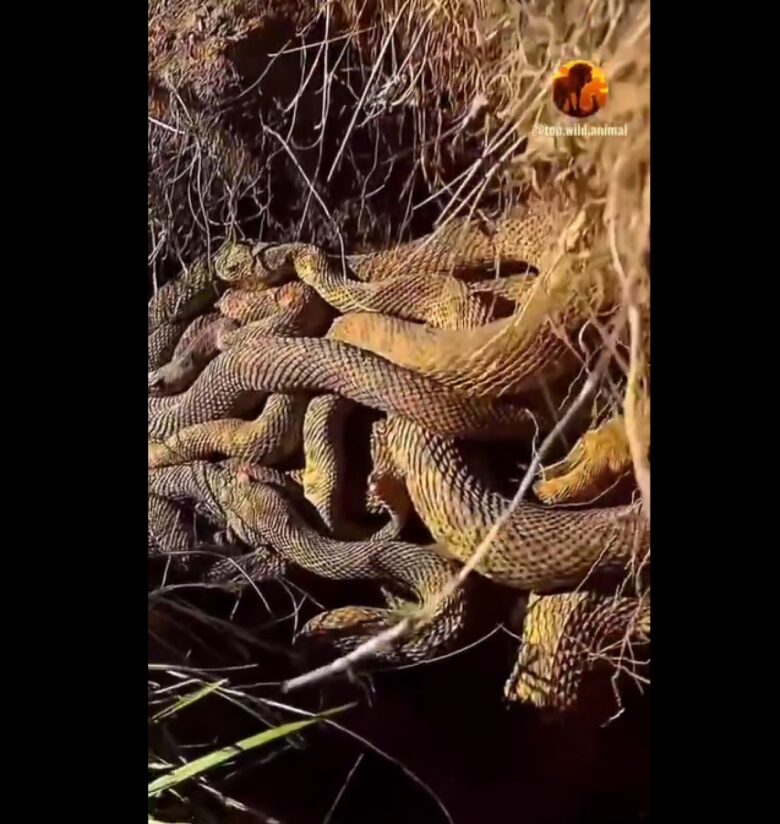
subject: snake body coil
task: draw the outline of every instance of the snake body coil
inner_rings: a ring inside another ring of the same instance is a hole
[[[529,440],[551,421],[539,411],[549,399],[548,385],[582,370],[588,327],[614,315],[624,296],[611,264],[582,253],[584,215],[567,196],[556,193],[534,199],[496,222],[454,219],[429,236],[390,250],[338,258],[311,244],[224,243],[211,262],[199,261],[183,278],[162,287],[149,304],[149,553],[185,555],[194,542],[185,503],[252,552],[218,561],[207,573],[207,581],[236,583],[277,578],[299,567],[329,580],[370,580],[385,597],[386,607],[349,606],[319,614],[302,631],[347,651],[404,616],[415,616],[409,633],[377,655],[392,663],[424,660],[451,648],[466,635],[474,581],[451,585],[463,563],[473,562],[481,576],[529,595],[519,659],[504,691],[508,699],[561,710],[575,705],[593,658],[609,656],[616,641],[649,639],[649,595],[639,591],[608,596],[591,584],[649,565],[649,528],[642,505],[578,508],[562,505],[593,503],[619,480],[631,477],[632,451],[626,428],[637,404],[591,413],[591,427],[563,459],[545,468],[534,489],[540,502],[510,502],[469,469],[461,440],[483,442]],[[386,416],[374,424],[370,447],[373,464],[364,501],[371,512],[390,510],[393,519],[373,536],[352,521],[345,501],[351,414],[360,415],[362,406]],[[397,539],[405,527],[430,533],[421,546]],[[629,397],[640,394],[635,375]]]

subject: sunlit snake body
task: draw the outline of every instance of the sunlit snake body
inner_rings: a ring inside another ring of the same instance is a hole
[[[246,421],[238,418],[204,422],[183,428],[159,443],[150,443],[148,460],[150,468],[186,463],[190,461],[215,457],[231,457],[254,463],[273,464],[283,460],[300,448],[303,420],[308,400],[308,395],[273,394],[268,399],[263,409],[254,420]]]
[[[531,594],[528,602],[519,657],[505,687],[505,694],[508,699],[558,711],[571,709],[576,704],[585,674],[606,661],[632,660],[636,643],[648,642],[650,634],[650,598],[642,599],[583,591],[546,595]]]
[[[449,647],[463,632],[466,592],[460,589],[439,602],[438,595],[462,562],[468,561],[510,505],[470,472],[454,439],[528,438],[531,416],[516,399],[582,366],[577,337],[587,325],[612,313],[622,297],[607,268],[568,255],[566,239],[577,241],[580,215],[567,200],[551,197],[491,225],[458,219],[432,235],[390,251],[331,258],[311,245],[226,243],[213,260],[213,271],[231,287],[215,308],[239,327],[224,325],[205,364],[190,370],[179,395],[149,399],[150,438],[166,442],[150,444],[150,505],[158,524],[174,516],[170,503],[187,497],[256,550],[250,556],[216,565],[210,579],[240,578],[236,565],[258,579],[282,575],[291,563],[327,578],[376,580],[393,605],[417,601],[433,621],[385,656],[391,661],[420,660]],[[620,632],[649,634],[649,605],[627,595],[607,604],[586,587],[593,572],[618,572],[649,557],[649,529],[639,506],[576,509],[522,502],[505,520],[475,569],[492,580],[532,593],[520,659],[506,690],[508,698],[566,709],[574,703],[591,651],[601,651]],[[354,403],[389,415],[375,426],[370,499],[400,510],[399,501],[410,502],[436,542],[436,550],[386,539],[397,534],[400,522],[365,540],[341,541],[352,533],[339,505],[342,413]],[[581,439],[566,458],[547,468],[535,489],[540,499],[554,504],[587,501],[630,470],[622,422],[617,419]],[[150,368],[191,331],[192,307],[209,308],[217,294],[186,285],[175,304],[170,289],[150,315]],[[306,627],[346,650],[398,619],[395,611],[351,606],[321,615]],[[201,459],[226,456],[268,463],[302,454],[307,467],[278,473],[254,464],[249,476]],[[266,407],[256,420],[242,420],[265,397]],[[552,682],[545,692],[532,683],[539,674]],[[180,530],[168,546],[184,546]],[[536,670],[529,655],[542,652]],[[521,276],[521,264],[534,267]]]
[[[350,279],[346,271],[335,261],[330,260],[318,247],[299,244],[270,246],[259,259],[271,270],[292,269],[297,277],[310,286],[326,301],[341,313],[368,311],[389,314],[406,319],[424,322],[434,327],[449,329],[471,328],[485,323],[501,308],[497,296],[492,302],[481,298],[479,293],[463,281],[448,275],[433,277],[425,271],[366,283]]]
[[[217,316],[207,325],[198,325],[197,332],[193,333],[192,329],[197,323],[197,319],[187,328],[178,343],[170,360],[163,365],[149,373],[148,378],[149,393],[156,395],[174,395],[185,391],[219,351],[218,342],[222,336],[237,325],[229,319]]]
[[[491,400],[461,398],[422,376],[400,368],[355,347],[323,339],[266,337],[251,346],[237,346],[220,355],[211,362],[187,392],[176,398],[149,398],[149,433],[152,438],[164,438],[191,424],[235,415],[236,408],[250,393],[291,392],[310,391],[336,393],[377,410],[404,415],[443,434],[474,437],[513,437],[529,431],[530,418],[523,410]]]
[[[546,268],[554,254],[558,237],[575,218],[577,209],[567,193],[561,191],[531,198],[494,222],[474,217],[451,218],[432,234],[387,250],[335,258],[338,265],[344,264],[350,274],[358,281],[373,282],[420,274],[452,276],[469,280],[480,280],[498,270],[510,275],[520,267],[532,266],[540,271]],[[273,253],[280,245],[231,242],[225,244],[214,257],[214,270],[225,283],[247,286],[276,285],[296,275],[294,263],[285,252],[281,259]],[[294,245],[286,244],[287,251]]]
[[[614,417],[583,435],[563,459],[544,468],[542,478],[534,487],[535,494],[545,503],[593,503],[603,493],[607,491],[619,481],[629,476],[633,466],[623,417]]]
[[[330,537],[345,540],[355,540],[366,537],[367,530],[352,520],[346,506],[346,482],[347,467],[350,458],[347,431],[350,416],[358,407],[350,400],[334,395],[321,395],[311,399],[306,412],[303,428],[303,448],[305,465],[301,478],[304,496],[317,510]],[[382,501],[383,506],[376,508],[373,512],[390,513],[391,519],[389,523],[373,535],[373,540],[393,540],[397,538],[408,514],[407,502],[394,499],[390,501]]]
[[[218,297],[222,286],[215,280],[213,270],[202,259],[176,280],[166,283],[158,289],[150,301],[148,309],[148,330],[149,334],[148,363],[149,370],[157,369],[169,360],[175,349],[176,345],[192,319],[210,307]]]
[[[512,315],[475,328],[460,330],[437,329],[412,323],[396,317],[366,313],[347,315],[337,323],[329,334],[331,339],[351,344],[372,352],[396,364],[426,376],[451,389],[467,395],[497,397],[528,392],[575,370],[583,359],[576,346],[576,335],[588,322],[610,311],[617,304],[618,294],[609,278],[598,272],[582,273],[560,264],[561,268],[534,279]]]
[[[375,424],[372,440],[375,482],[384,475],[395,477],[404,483],[416,510],[436,541],[452,556],[467,562],[499,521],[504,523],[487,543],[486,550],[476,567],[479,572],[499,582],[525,590],[548,591],[581,584],[592,571],[625,567],[634,557],[644,557],[649,549],[649,531],[646,521],[633,506],[603,508],[588,510],[550,508],[525,502],[511,509],[508,500],[486,488],[468,469],[451,439],[431,434],[410,421],[395,417]]]

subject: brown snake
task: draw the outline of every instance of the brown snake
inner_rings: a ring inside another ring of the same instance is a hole
[[[542,503],[522,502],[516,507],[471,472],[458,441],[529,440],[535,425],[529,402],[540,387],[573,373],[583,363],[576,339],[590,324],[614,313],[622,295],[602,262],[571,255],[562,239],[567,232],[577,241],[577,211],[553,198],[537,201],[491,226],[459,219],[430,236],[390,251],[338,258],[308,244],[226,243],[213,261],[213,271],[231,287],[216,304],[218,323],[191,319],[211,305],[219,292],[200,269],[179,287],[166,288],[150,308],[150,365],[156,362],[157,387],[176,394],[148,399],[150,445],[150,521],[171,531],[166,540],[149,539],[153,551],[178,551],[187,544],[176,505],[182,499],[199,502],[214,520],[254,548],[252,555],[215,565],[210,580],[239,579],[238,567],[255,579],[278,577],[296,565],[329,579],[371,579],[387,594],[391,608],[348,607],[323,614],[308,624],[304,634],[325,637],[345,651],[398,620],[398,604],[417,603],[430,620],[385,656],[391,661],[421,660],[451,647],[465,627],[467,589],[439,596],[457,571],[485,543],[476,571],[493,581],[531,593],[519,661],[505,691],[509,699],[564,709],[575,704],[588,655],[603,653],[620,635],[649,637],[649,604],[632,595],[612,597],[580,587],[604,573],[619,573],[649,560],[649,527],[639,505],[575,508],[554,504],[592,501],[615,480],[630,475],[631,457],[620,417],[582,437],[566,457],[544,470],[535,490]],[[373,428],[370,502],[398,511],[410,505],[435,542],[421,547],[395,539],[401,520],[364,539],[344,515],[339,477],[345,454],[343,410],[360,405],[388,416]],[[202,460],[227,456],[254,462],[246,473]],[[256,463],[298,467],[302,457],[306,468],[275,472]],[[514,275],[522,263],[535,268],[530,274]]]
[[[149,490],[153,495],[170,500],[193,500],[205,505],[220,525],[224,524],[250,546],[268,546],[286,561],[330,579],[362,579],[380,582],[430,608],[433,614],[422,632],[404,639],[398,646],[382,652],[381,657],[395,663],[420,660],[450,647],[460,634],[466,607],[466,591],[460,590],[440,599],[439,593],[454,571],[452,564],[426,548],[397,541],[377,541],[341,542],[322,535],[310,527],[298,509],[299,505],[281,486],[271,482],[260,482],[244,474],[203,462],[195,462],[185,466],[162,468],[149,473]],[[316,616],[302,631],[310,637],[326,633],[330,642],[344,649],[351,649],[366,636],[393,624],[393,610],[362,607],[347,607]],[[212,579],[231,573],[234,565],[224,561],[211,575]],[[266,572],[263,563],[254,565],[253,574],[261,578]],[[255,477],[269,477],[261,471]]]

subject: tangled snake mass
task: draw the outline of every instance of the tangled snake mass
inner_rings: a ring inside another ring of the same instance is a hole
[[[586,674],[626,644],[650,642],[650,589],[637,582],[649,572],[650,525],[635,483],[624,418],[613,396],[598,415],[585,403],[576,431],[553,463],[543,463],[528,494],[517,502],[498,476],[496,454],[515,456],[514,490],[540,441],[555,428],[561,411],[605,342],[598,334],[592,351],[585,345],[621,302],[620,286],[604,265],[582,265],[587,239],[580,208],[557,191],[534,196],[490,226],[475,217],[452,219],[432,234],[384,252],[331,255],[313,244],[229,242],[156,291],[149,304],[149,521],[149,555],[162,556],[185,576],[195,574],[188,552],[197,547],[193,519],[203,519],[221,537],[220,554],[197,579],[234,586],[280,578],[298,567],[324,579],[366,581],[384,600],[385,606],[347,606],[319,613],[304,626],[299,636],[319,640],[341,656],[415,611],[423,617],[408,632],[374,651],[374,658],[393,665],[431,660],[463,647],[478,600],[468,582],[475,575],[526,599],[517,660],[504,688],[506,699],[556,711],[575,706]],[[608,493],[628,482],[628,495],[614,503]],[[357,452],[365,453],[369,470],[357,477]],[[467,562],[473,569],[459,586],[452,583]]]

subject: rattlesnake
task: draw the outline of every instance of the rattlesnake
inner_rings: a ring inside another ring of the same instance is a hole
[[[215,358],[175,404],[171,398],[149,398],[149,431],[152,438],[165,438],[187,425],[234,415],[237,408],[250,393],[311,391],[337,393],[374,409],[404,415],[442,434],[477,437],[514,437],[529,431],[530,416],[524,410],[491,400],[461,398],[417,373],[397,367],[371,354],[346,344],[321,339],[264,337],[256,339],[253,346],[234,347]]]
[[[398,365],[424,375],[453,390],[471,396],[499,397],[515,395],[535,389],[577,369],[583,359],[575,346],[577,333],[590,321],[606,314],[618,304],[619,293],[608,275],[598,271],[579,272],[565,259],[554,269],[536,279],[512,315],[475,328],[460,330],[436,329],[382,314],[354,313],[339,319],[328,334],[329,339],[358,346]]]
[[[465,619],[465,591],[457,590],[440,603],[436,595],[510,505],[469,471],[456,438],[490,441],[531,436],[537,411],[523,408],[536,389],[582,365],[575,337],[593,320],[612,313],[622,298],[616,283],[599,261],[583,262],[565,250],[580,237],[576,208],[554,196],[498,221],[491,231],[477,221],[456,220],[434,234],[391,251],[331,258],[313,245],[226,243],[212,262],[214,273],[231,287],[215,305],[223,324],[208,353],[209,364],[190,365],[174,396],[149,398],[149,437],[166,441],[150,444],[150,508],[159,524],[173,517],[172,503],[183,496],[194,501],[256,550],[247,557],[215,566],[210,581],[236,577],[235,563],[255,578],[275,577],[296,564],[325,577],[375,579],[394,606],[411,597],[433,615],[433,621],[388,653],[390,661],[417,660],[433,655],[460,637]],[[561,642],[563,632],[596,647],[626,625],[625,616],[638,600],[628,595],[610,612],[599,592],[556,593],[589,583],[592,573],[619,571],[649,557],[649,528],[638,505],[578,510],[523,502],[499,529],[476,570],[486,577],[532,593],[520,656],[506,696],[540,705],[571,706],[585,665],[582,647]],[[411,504],[436,544],[421,548],[396,540],[403,516],[367,540],[337,540],[358,535],[341,510],[342,417],[353,403],[388,415],[374,426],[369,502],[400,512]],[[546,468],[535,489],[541,500],[556,503],[588,501],[631,467],[620,418],[583,437],[563,460]],[[200,286],[171,287],[150,309],[150,363],[175,349],[183,359],[196,332],[192,307],[209,308],[220,289],[204,290],[206,268],[194,266]],[[398,618],[392,610],[351,606],[316,617],[305,629],[346,649]],[[242,473],[199,460],[220,455],[270,463],[298,456],[301,443],[307,468],[283,473],[254,465]],[[544,696],[528,684],[532,674],[542,672],[554,681]],[[528,657],[535,646],[543,652],[541,670],[534,670]],[[179,529],[168,545],[183,546],[184,536]],[[267,395],[266,408],[258,415],[256,406]]]
[[[519,655],[512,673],[505,686],[505,695],[508,699],[558,711],[570,709],[576,704],[584,675],[607,659],[619,660],[633,654],[632,644],[649,640],[650,631],[650,600],[631,597],[608,595],[585,591],[546,595],[533,594],[529,597]]]
[[[591,510],[555,509],[524,502],[512,509],[508,519],[503,518],[510,509],[508,500],[486,488],[468,469],[453,440],[428,432],[409,420],[395,416],[374,425],[372,436],[373,483],[390,476],[405,485],[415,509],[436,541],[460,561],[467,561],[499,520],[504,524],[493,536],[476,569],[496,581],[526,590],[547,591],[580,584],[594,569],[620,569],[635,557],[643,558],[649,550],[649,527],[634,506],[602,508]]]
[[[403,596],[415,598],[423,607],[430,607],[433,614],[424,632],[407,638],[396,648],[383,652],[382,657],[395,663],[420,660],[448,648],[457,641],[464,623],[467,593],[460,590],[439,600],[438,595],[455,570],[452,563],[423,547],[397,541],[375,540],[341,542],[322,535],[308,525],[298,510],[295,499],[277,484],[259,481],[227,468],[201,462],[194,462],[186,466],[162,468],[149,472],[150,494],[174,500],[185,499],[195,501],[220,514],[224,524],[248,545],[269,545],[285,560],[324,577],[338,580],[365,579],[403,589]],[[348,607],[318,616],[304,628],[303,633],[310,636],[326,632],[332,640],[338,627],[349,626],[349,632],[338,639],[337,645],[346,649],[354,647],[365,636],[393,623],[393,611],[362,607]],[[231,562],[225,562],[210,574],[212,579],[238,573]],[[261,577],[266,572],[255,564],[254,575]]]

